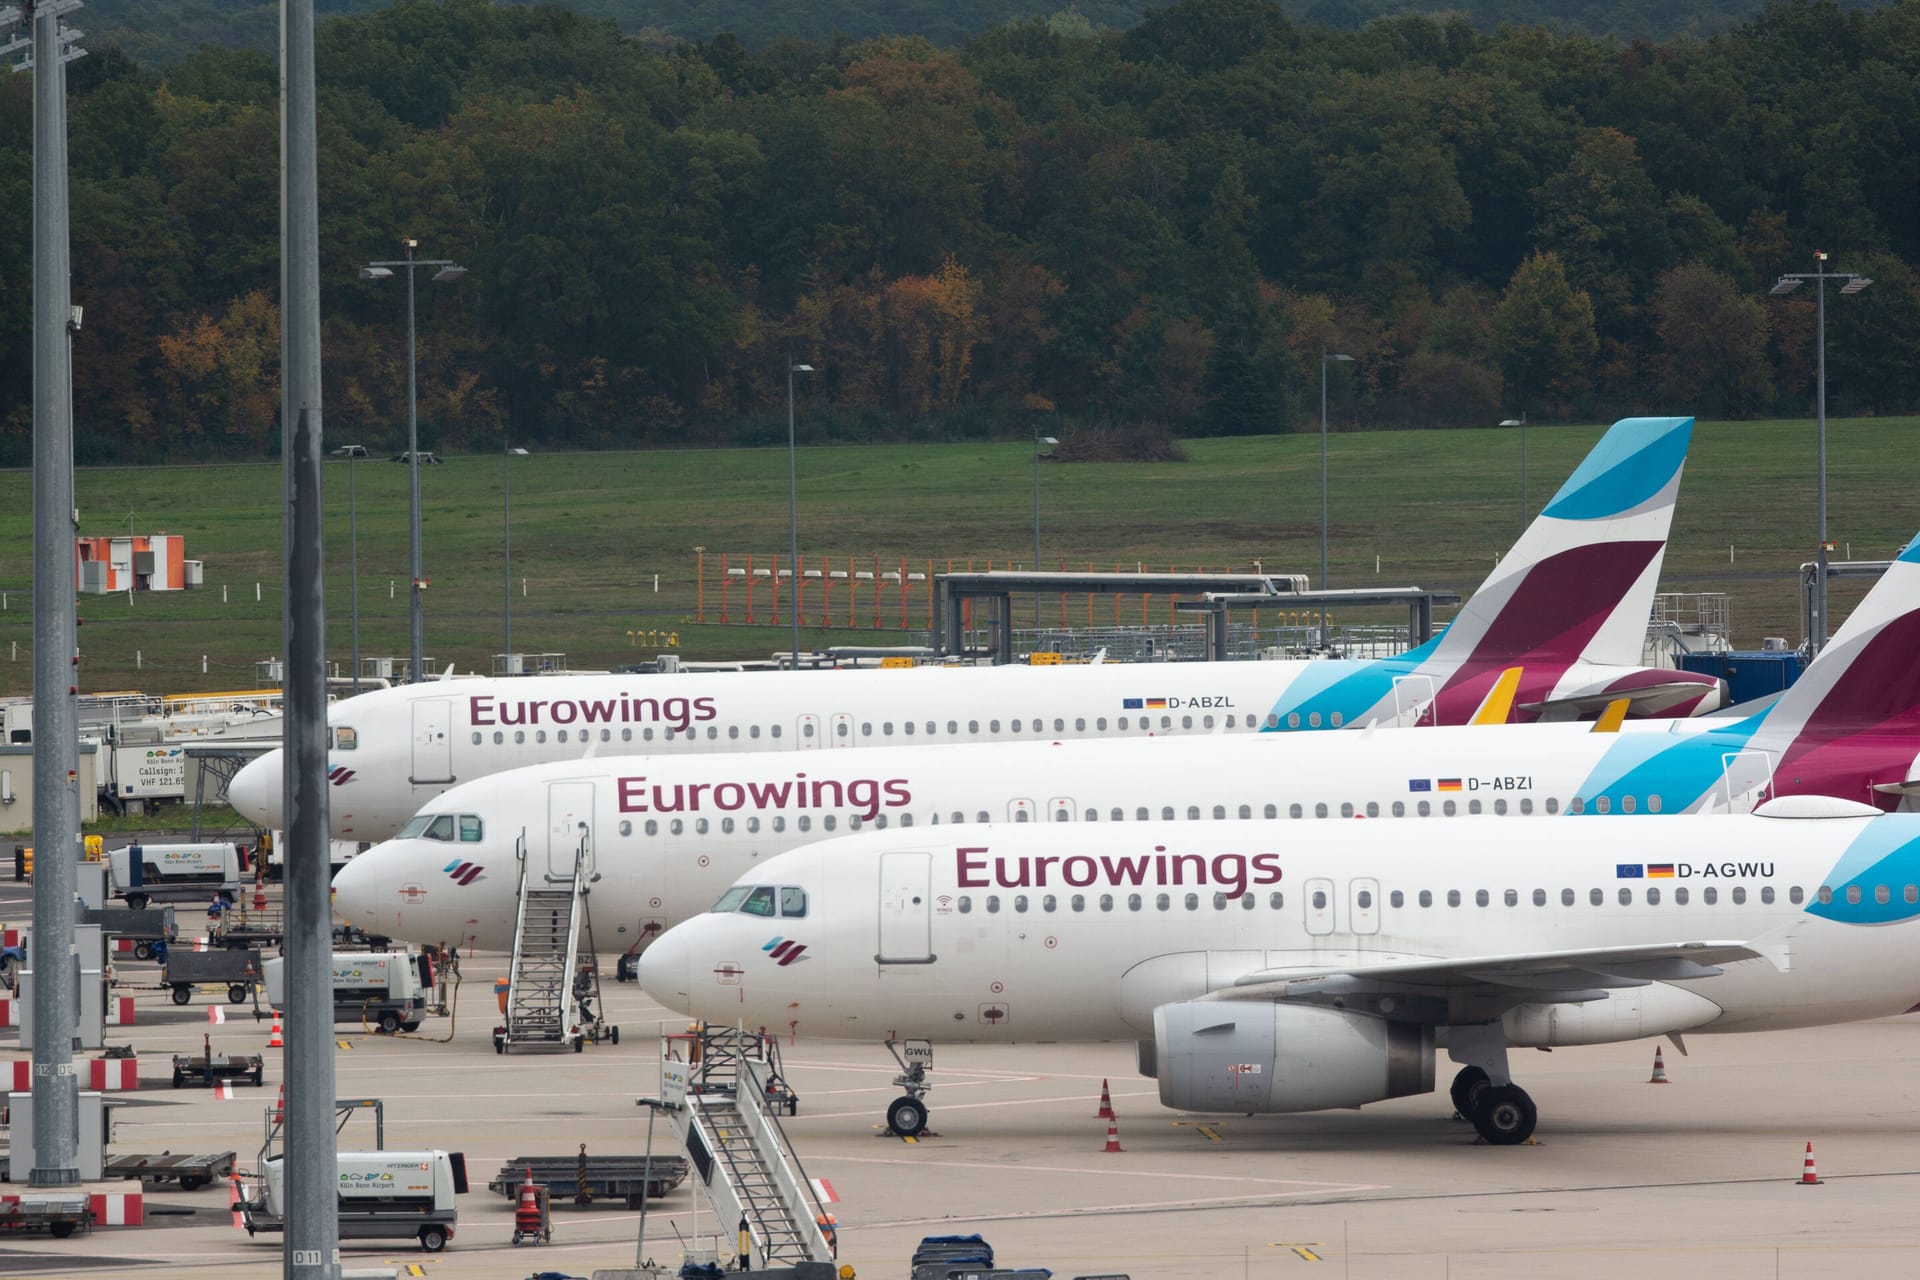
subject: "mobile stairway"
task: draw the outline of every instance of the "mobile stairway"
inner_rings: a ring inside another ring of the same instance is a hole
[[[787,1106],[794,1095],[780,1074],[776,1045],[764,1034],[721,1028],[702,1028],[688,1034],[664,1036],[660,1100],[649,1100],[665,1118],[686,1151],[723,1235],[737,1223],[748,1233],[750,1259],[754,1269],[833,1261],[836,1252],[827,1235],[832,1221],[777,1118],[776,1108]]]
[[[573,854],[568,874],[555,874],[550,865],[537,867],[529,855],[524,831],[515,846],[521,872],[513,956],[509,971],[509,989],[505,1023],[495,1028],[494,1045],[498,1054],[520,1049],[583,1050],[586,1043],[609,1033],[617,1044],[617,1030],[603,1027],[598,1012],[601,1008],[598,970],[587,901],[594,875],[590,844],[584,836]],[[588,967],[579,968],[583,931]]]

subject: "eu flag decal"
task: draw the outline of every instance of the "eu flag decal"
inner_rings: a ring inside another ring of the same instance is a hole
[[[1143,709],[1143,699],[1139,698],[1123,698],[1122,705],[1123,709],[1132,710],[1138,710]]]
[[[1616,864],[1616,878],[1623,879],[1639,879],[1644,878],[1644,869],[1643,864]]]
[[[1422,778],[1409,780],[1408,787],[1409,793],[1427,793],[1431,791],[1431,780]]]

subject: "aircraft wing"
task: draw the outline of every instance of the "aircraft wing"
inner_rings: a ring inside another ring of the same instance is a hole
[[[1708,940],[1560,951],[1444,958],[1394,958],[1342,967],[1271,969],[1245,974],[1233,986],[1210,993],[1205,999],[1289,1001],[1384,1013],[1417,1021],[1460,1022],[1489,1020],[1520,1004],[1604,1000],[1610,990],[1718,976],[1725,964],[1758,958],[1780,965],[1770,949],[1744,942]]]
[[[1520,704],[1520,710],[1533,713],[1546,720],[1566,719],[1604,711],[1610,703],[1622,698],[1628,699],[1631,713],[1642,716],[1657,715],[1687,701],[1699,698],[1710,689],[1700,683],[1675,681],[1635,688],[1570,696]]]

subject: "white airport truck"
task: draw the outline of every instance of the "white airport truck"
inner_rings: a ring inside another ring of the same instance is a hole
[[[453,1237],[458,1211],[456,1196],[468,1190],[464,1153],[437,1151],[406,1151],[338,1152],[338,1235],[340,1239],[415,1238],[426,1252],[440,1252]],[[284,1230],[286,1221],[285,1158],[277,1154],[264,1161],[264,1176],[257,1195],[241,1199],[242,1222],[249,1234]]]
[[[333,952],[331,960],[335,1022],[369,1022],[387,1033],[417,1030],[428,1013],[435,980],[430,957],[424,953],[384,952]],[[276,1008],[284,1008],[285,994],[284,960],[276,956],[263,962],[269,1003]]]
[[[150,901],[175,902],[220,898],[231,904],[242,888],[239,848],[231,842],[186,844],[136,844],[111,850],[107,854],[113,897],[124,899],[130,908],[143,911]]]

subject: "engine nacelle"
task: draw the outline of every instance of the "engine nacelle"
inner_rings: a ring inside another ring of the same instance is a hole
[[[1431,1028],[1331,1008],[1250,1001],[1187,1001],[1161,1006],[1154,1011],[1157,1078],[1162,1105],[1199,1112],[1300,1112],[1357,1106],[1390,1098],[1430,1092],[1434,1087],[1434,1038]]]

